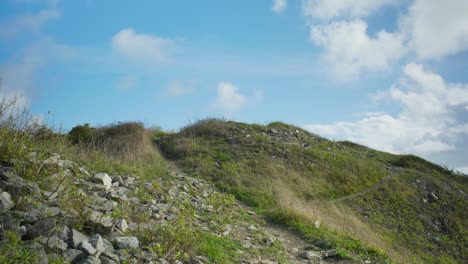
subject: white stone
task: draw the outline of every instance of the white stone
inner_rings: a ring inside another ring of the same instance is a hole
[[[92,180],[97,183],[100,184],[104,185],[106,190],[107,190],[111,189],[112,185],[112,178],[106,173],[100,173],[93,175]]]

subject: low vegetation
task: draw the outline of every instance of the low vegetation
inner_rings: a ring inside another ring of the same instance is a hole
[[[369,260],[379,263],[462,263],[468,261],[466,255],[468,228],[466,207],[467,177],[412,155],[394,155],[373,150],[348,141],[338,142],[327,140],[296,127],[276,121],[267,125],[246,124],[216,119],[201,120],[185,127],[177,133],[166,133],[159,129],[149,129],[139,122],[116,123],[100,127],[92,127],[88,124],[78,125],[67,134],[36,123],[29,113],[19,108],[16,101],[12,99],[0,101],[0,161],[15,168],[19,176],[52,193],[64,186],[69,186],[57,202],[64,211],[76,216],[70,223],[76,230],[101,231],[90,224],[82,209],[89,201],[57,165],[42,162],[59,153],[62,159],[71,160],[91,172],[137,176],[141,180],[132,193],[142,202],[150,204],[155,196],[161,196],[171,188],[171,182],[165,183],[171,176],[166,158],[174,161],[189,174],[213,182],[220,191],[207,196],[210,212],[199,213],[187,199],[174,198],[169,202],[178,208],[178,218],[156,230],[137,230],[127,234],[137,236],[143,247],[166,259],[187,261],[192,255],[203,255],[212,263],[229,263],[238,259],[240,252],[245,251],[252,255],[261,254],[283,259],[281,246],[276,245],[261,252],[245,250],[240,241],[231,237],[218,235],[229,225],[237,221],[250,223],[252,219],[236,206],[236,198],[253,207],[271,221],[295,229],[313,244],[319,241],[325,241],[338,251],[338,258],[346,259]],[[40,257],[14,233],[5,232],[0,247],[0,261],[13,260],[19,263],[34,262]],[[114,220],[124,217],[138,223],[148,222],[152,218],[128,203],[121,202],[111,215]],[[42,202],[41,197],[34,194],[15,193],[15,209],[21,209]],[[78,178],[87,176],[76,170],[72,174]],[[50,263],[63,263],[62,259],[50,259]],[[200,228],[199,221],[206,223],[207,228]]]
[[[187,126],[178,133],[159,137],[158,142],[164,154],[191,172],[210,179],[221,189],[233,194],[239,199],[250,205],[257,207],[259,211],[269,215],[272,220],[295,228],[311,240],[327,239],[336,247],[343,258],[364,258],[384,262],[386,258],[399,263],[417,262],[421,263],[464,262],[465,258],[467,217],[465,213],[467,185],[466,177],[412,155],[394,155],[373,150],[351,142],[335,142],[324,139],[296,127],[279,122],[274,122],[267,125],[246,124],[208,118]],[[451,230],[438,238],[425,234],[431,221],[444,222]],[[445,193],[436,206],[420,202],[433,192]],[[417,180],[431,184],[432,188],[419,190],[413,182]],[[422,220],[418,213],[422,214],[428,219]]]

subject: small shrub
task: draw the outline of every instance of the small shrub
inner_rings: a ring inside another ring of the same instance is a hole
[[[180,132],[184,136],[193,138],[198,137],[223,137],[229,135],[229,123],[223,119],[209,118],[208,119],[200,120],[194,123],[183,128]]]
[[[83,125],[78,125],[72,128],[70,132],[69,133],[69,137],[70,141],[74,144],[83,143],[89,143],[92,141],[93,137],[93,129],[91,128],[89,123],[87,123]]]

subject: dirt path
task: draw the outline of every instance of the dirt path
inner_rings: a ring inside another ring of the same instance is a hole
[[[253,243],[252,240],[262,240],[264,241],[259,244],[252,245],[255,247],[262,247],[263,250],[267,247],[269,242],[265,242],[264,240],[269,240],[273,243],[281,242],[282,254],[286,259],[286,263],[298,264],[309,263],[319,263],[323,264],[328,263],[351,263],[349,262],[339,262],[328,259],[316,260],[305,259],[299,256],[302,252],[307,251],[314,253],[318,256],[322,256],[322,252],[309,249],[311,244],[298,233],[284,226],[269,222],[264,215],[252,213],[254,209],[239,202],[238,203],[239,209],[249,213],[252,217],[256,230],[252,231],[249,227],[250,223],[237,223],[236,227],[233,230],[231,235],[242,243],[247,244]],[[250,260],[244,260],[239,263],[266,264],[283,263],[273,259],[260,256],[251,256]],[[173,177],[187,177],[191,178],[191,175],[182,171],[174,162],[167,161],[169,171]],[[210,184],[210,189],[217,189]]]

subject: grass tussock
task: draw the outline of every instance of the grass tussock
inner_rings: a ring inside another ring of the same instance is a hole
[[[187,169],[211,180],[221,189],[230,193],[248,204],[271,214],[272,218],[297,229],[308,237],[325,237],[333,242],[342,257],[357,255],[372,259],[385,261],[386,256],[399,263],[421,262],[436,263],[441,259],[460,259],[459,252],[465,236],[451,232],[438,239],[437,234],[429,235],[432,223],[449,223],[453,230],[463,230],[464,222],[458,210],[466,204],[461,197],[466,189],[466,178],[412,155],[395,155],[377,151],[348,141],[338,142],[326,140],[296,127],[276,121],[265,126],[210,119],[200,121],[183,128],[180,133],[163,136],[159,142],[162,152],[169,158],[176,160]],[[414,175],[412,182],[401,182],[391,195],[383,194],[382,188],[390,184],[392,178],[404,172]],[[431,192],[453,194],[438,200],[437,206],[451,203],[443,209],[423,202]],[[449,187],[441,185],[427,186],[422,182],[418,188],[415,180],[420,174],[430,177],[427,181],[437,179],[441,182],[450,182]],[[425,222],[416,217],[419,213],[431,215],[432,220]],[[316,229],[314,223],[318,219],[323,228]],[[445,212],[439,216],[429,212]],[[448,257],[451,252],[455,252],[453,257]],[[395,200],[386,198],[395,196]],[[434,239],[441,241],[434,244]]]
[[[383,231],[372,227],[357,216],[354,210],[342,203],[324,200],[314,200],[306,201],[296,196],[294,192],[286,188],[281,184],[275,184],[278,197],[278,203],[279,211],[284,215],[293,214],[303,222],[315,224],[317,220],[321,229],[325,228],[337,234],[346,234],[350,237],[344,237],[337,239],[339,237],[332,238],[339,248],[350,249],[355,246],[356,240],[360,241],[364,244],[372,247],[366,250],[369,252],[381,250],[389,254],[391,258],[399,263],[409,263],[413,261],[411,254],[408,250],[402,247],[396,248],[387,241],[385,241],[379,233]],[[312,233],[305,231],[305,234],[312,238],[314,233],[321,232],[316,230]],[[301,224],[296,226],[300,228]]]

